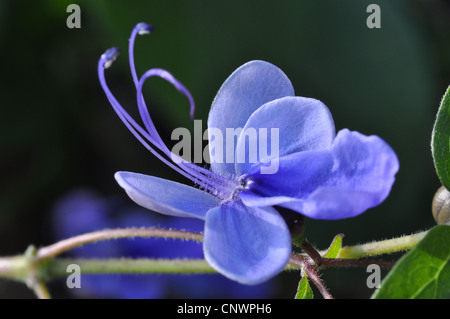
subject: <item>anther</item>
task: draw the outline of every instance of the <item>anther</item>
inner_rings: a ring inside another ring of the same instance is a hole
[[[102,54],[101,58],[103,62],[103,67],[106,69],[110,67],[119,54],[120,53],[120,49],[116,47],[114,47],[109,49],[104,53]]]
[[[149,33],[153,32],[153,28],[154,29],[152,25],[142,22],[143,23],[138,23],[135,27],[139,35],[149,34]]]

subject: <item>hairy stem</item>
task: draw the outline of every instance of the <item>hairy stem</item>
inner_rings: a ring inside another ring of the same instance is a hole
[[[325,299],[334,299],[323,281],[317,271],[316,265],[312,262],[308,257],[297,254],[293,254],[289,260],[289,264],[305,272],[309,278],[317,288],[321,294]]]
[[[424,238],[428,231],[423,231],[423,232],[391,239],[379,241],[358,245],[343,247],[340,250],[337,258],[342,259],[352,259],[361,258],[380,255],[403,251],[408,250],[414,247]]]
[[[389,261],[369,259],[333,259],[323,258],[320,268],[343,267],[366,267],[372,264],[376,264],[382,268],[390,269],[394,267],[396,261]]]
[[[324,282],[320,277],[320,276],[317,272],[316,268],[312,265],[308,263],[304,266],[304,270],[306,273],[308,277],[315,285],[324,298],[325,299],[334,299],[334,298],[329,291]]]
[[[199,241],[203,241],[203,235],[200,233],[186,231],[165,229],[151,228],[126,228],[122,229],[110,229],[92,232],[66,239],[46,247],[39,249],[37,253],[37,259],[42,260],[54,257],[69,250],[89,243],[122,238],[150,237],[169,238]]]
[[[323,260],[323,259],[320,253],[306,240],[304,240],[300,247],[301,247],[304,252],[312,259],[317,266],[320,266]]]

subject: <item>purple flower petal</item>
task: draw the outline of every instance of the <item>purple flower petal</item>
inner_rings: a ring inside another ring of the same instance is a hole
[[[365,136],[357,132],[351,132],[346,129],[339,132],[330,151],[317,151],[301,152],[280,158],[278,173],[270,175],[263,175],[256,171],[248,176],[253,182],[250,186],[250,191],[241,193],[241,199],[246,205],[253,206],[279,205],[296,211],[311,218],[332,220],[353,217],[383,202],[388,195],[394,182],[399,166],[398,160],[396,155],[389,145],[377,136]]]
[[[209,210],[206,218],[204,240],[204,250],[205,258],[211,266],[230,279],[246,284],[255,284],[260,283],[278,274],[286,265],[291,253],[291,238],[286,223],[276,210],[270,207],[260,208],[252,208],[244,206],[241,202],[230,202]]]
[[[243,128],[251,114],[262,105],[268,102],[282,97],[295,95],[291,82],[283,72],[277,67],[267,62],[261,61],[252,61],[243,65],[234,71],[223,84],[219,90],[212,104],[208,119],[208,128],[214,128],[219,129],[223,136],[223,150],[224,158],[223,163],[211,163],[211,167],[214,172],[222,174],[234,174],[235,170],[234,163],[226,163],[225,159],[226,155],[225,138],[227,128],[232,129]],[[209,138],[211,142],[211,130]]]
[[[236,149],[236,171],[239,175],[248,173],[256,166],[260,166],[261,162],[269,164],[272,160],[283,156],[302,151],[328,149],[331,145],[335,137],[335,129],[333,119],[327,107],[321,102],[315,99],[302,97],[285,97],[264,104],[250,116],[238,141]],[[274,171],[267,170],[265,174],[275,173],[277,168],[273,166]],[[245,154],[245,162],[241,160]]]
[[[120,186],[124,188],[130,198],[138,204],[148,209],[162,214],[180,217],[192,217],[201,219],[205,218],[207,211],[219,204],[219,200],[215,197],[205,192],[195,188],[179,183],[151,176],[129,172],[116,172],[115,177]]]

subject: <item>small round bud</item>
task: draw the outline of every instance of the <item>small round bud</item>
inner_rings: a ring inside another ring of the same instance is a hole
[[[436,193],[433,199],[432,206],[432,210],[433,216],[435,220],[438,225],[445,224],[450,225],[450,192],[443,186],[441,186]]]

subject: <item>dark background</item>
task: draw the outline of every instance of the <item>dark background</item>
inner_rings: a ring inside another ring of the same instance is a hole
[[[210,104],[221,84],[232,71],[245,62],[255,59],[267,60],[281,68],[291,80],[297,95],[320,99],[330,108],[338,130],[344,128],[381,136],[395,149],[400,161],[400,170],[390,196],[383,204],[353,219],[337,221],[307,221],[306,237],[321,249],[326,248],[336,233],[345,233],[344,244],[348,245],[397,236],[426,229],[434,225],[430,210],[433,194],[440,185],[434,170],[430,148],[431,131],[441,97],[450,83],[450,7],[447,1],[404,0],[390,1],[333,0],[321,1],[200,1],[120,1],[116,0],[66,1],[59,0],[27,1],[0,1],[0,104],[0,256],[23,253],[29,244],[40,246],[53,243],[50,215],[54,202],[74,188],[89,187],[106,196],[116,194],[126,196],[112,177],[116,170],[128,170],[182,181],[142,147],[127,130],[112,110],[98,82],[96,71],[98,58],[110,46],[122,47],[122,53],[106,76],[117,97],[130,112],[136,114],[135,93],[128,68],[127,49],[129,34],[136,23],[143,21],[154,24],[155,31],[152,35],[138,38],[135,51],[138,74],[154,66],[168,69],[191,90],[197,105],[195,118],[206,120]],[[146,92],[154,120],[163,138],[170,143],[170,132],[177,127],[194,127],[189,119],[187,101],[169,85],[160,80],[151,80]],[[323,276],[336,298],[368,298],[372,292],[365,285],[366,269],[325,270]],[[0,298],[26,298],[34,296],[23,284],[0,280]],[[75,2],[81,6],[81,29],[70,29],[66,27],[67,5]],[[284,288],[277,292],[277,296],[291,298],[296,292],[298,273],[279,276]],[[381,29],[370,29],[366,27],[367,7],[371,2],[381,6]]]

